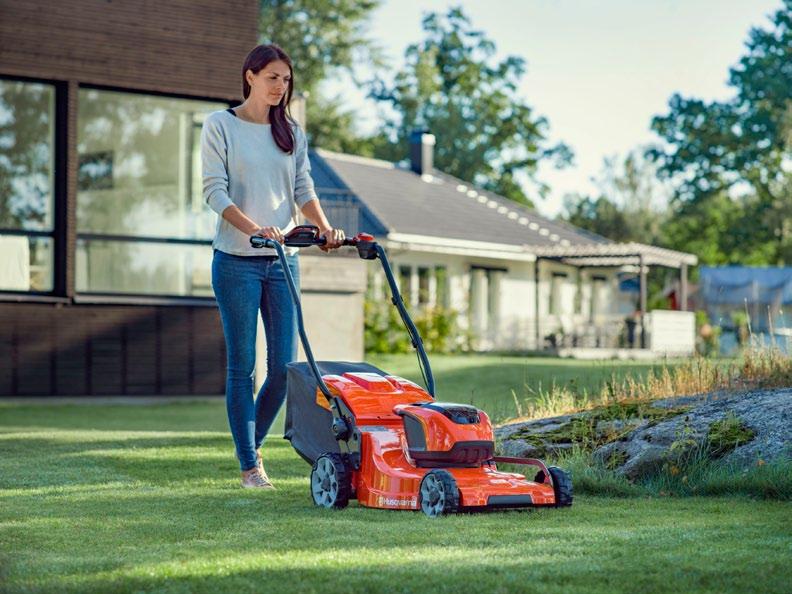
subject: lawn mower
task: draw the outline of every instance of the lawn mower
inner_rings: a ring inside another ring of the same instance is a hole
[[[356,248],[360,259],[380,260],[395,305],[415,348],[426,388],[365,363],[316,362],[304,328],[299,294],[287,265],[282,266],[297,313],[298,330],[307,361],[287,364],[287,409],[284,436],[301,457],[311,464],[310,491],[314,504],[321,507],[341,509],[353,499],[365,507],[402,510],[422,510],[429,518],[459,512],[512,508],[571,506],[572,486],[569,475],[558,467],[548,467],[538,459],[495,456],[493,427],[486,413],[470,405],[436,401],[432,371],[422,340],[403,302],[385,252],[371,235],[361,233],[343,243]],[[283,245],[297,247],[323,245],[325,241],[315,226],[301,225],[286,234]],[[272,248],[285,264],[285,254],[280,242],[256,236],[250,238],[251,246]],[[533,469],[531,480],[518,473],[498,471],[498,463],[524,465]]]

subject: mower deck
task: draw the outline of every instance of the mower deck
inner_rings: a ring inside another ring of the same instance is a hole
[[[399,426],[358,426],[363,436],[362,449],[368,453],[362,460],[360,470],[353,473],[352,483],[356,498],[361,505],[378,508],[420,510],[418,495],[421,481],[432,468],[420,468],[413,465],[405,454],[404,431]],[[460,508],[497,508],[525,507],[555,504],[553,486],[547,483],[538,483],[527,480],[523,475],[498,471],[493,463],[471,468],[444,468],[455,478],[459,493]]]
[[[384,376],[368,373],[346,373],[341,375],[322,376],[328,387],[339,396],[354,415],[357,428],[361,435],[360,451],[365,453],[361,458],[360,468],[351,471],[351,485],[354,497],[363,506],[387,509],[421,509],[419,498],[421,481],[427,473],[436,468],[442,468],[453,476],[459,492],[458,507],[467,509],[504,508],[556,505],[555,496],[549,473],[542,465],[533,472],[544,470],[543,482],[534,482],[519,474],[498,471],[494,462],[461,466],[436,464],[424,468],[411,458],[403,418],[396,412],[406,405],[434,402],[420,386],[397,376]],[[482,432],[491,434],[490,422],[484,413],[480,413],[483,417]],[[318,392],[315,403],[327,408],[325,396]]]

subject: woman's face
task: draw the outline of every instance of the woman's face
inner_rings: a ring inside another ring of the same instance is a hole
[[[281,101],[288,89],[291,81],[291,71],[289,65],[282,61],[272,61],[256,74],[249,70],[247,72],[247,79],[251,89],[251,97],[265,102],[271,106],[277,106]]]

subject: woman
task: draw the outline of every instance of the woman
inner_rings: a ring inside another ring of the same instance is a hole
[[[281,263],[272,249],[253,249],[248,237],[258,235],[282,242],[285,233],[295,225],[300,212],[318,228],[327,241],[325,249],[338,248],[344,240],[343,230],[331,228],[321,208],[311,179],[305,134],[287,113],[293,90],[292,62],[286,53],[276,45],[259,45],[248,54],[242,69],[244,103],[235,108],[213,113],[205,120],[202,133],[203,186],[205,200],[219,216],[214,246],[212,281],[221,316],[227,351],[226,399],[229,422],[242,472],[242,487],[273,488],[263,467],[260,448],[284,400],[286,391],[286,364],[296,358],[296,317]],[[267,348],[267,377],[254,402],[253,391],[257,313],[260,309],[264,326]],[[287,251],[288,265],[295,279],[299,283],[299,269],[296,250]]]

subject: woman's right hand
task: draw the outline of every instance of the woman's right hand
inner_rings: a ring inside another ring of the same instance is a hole
[[[283,244],[284,240],[284,236],[279,228],[275,226],[265,226],[260,228],[252,235],[255,235],[275,240],[282,244]]]

